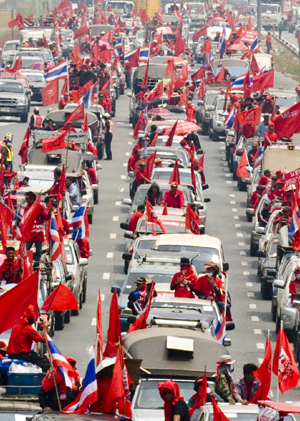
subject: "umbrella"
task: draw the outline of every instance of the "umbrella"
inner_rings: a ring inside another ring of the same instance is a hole
[[[170,111],[175,114],[175,113],[180,114],[185,113],[185,109],[184,111],[180,106],[176,105],[168,105],[164,108]]]
[[[101,47],[102,46],[107,46],[105,47],[110,48],[110,44],[107,42],[100,40],[98,45]]]
[[[33,64],[30,67],[30,69],[35,70],[43,70],[44,68],[44,62],[37,62]]]
[[[153,108],[148,112],[148,116],[152,116],[167,117],[165,118],[173,116],[173,114],[172,112],[165,108]]]
[[[227,49],[227,51],[244,51],[248,50],[248,47],[243,44],[234,44],[230,46]]]
[[[178,120],[177,125],[175,132],[175,135],[183,136],[189,133],[190,132],[201,130],[201,127],[192,122],[186,121],[179,121]],[[172,129],[172,127],[170,127],[165,130],[164,135],[168,135]]]

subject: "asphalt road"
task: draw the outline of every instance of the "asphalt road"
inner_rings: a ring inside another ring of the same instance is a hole
[[[206,234],[218,237],[222,240],[226,260],[229,264],[229,289],[233,301],[232,311],[236,329],[227,334],[232,340],[232,345],[228,352],[237,360],[234,376],[236,378],[242,376],[242,368],[244,363],[251,362],[259,365],[263,357],[267,330],[271,331],[272,347],[274,351],[276,341],[275,326],[271,319],[270,302],[261,300],[260,287],[256,277],[257,259],[249,256],[250,226],[245,217],[246,199],[246,192],[239,192],[228,168],[225,159],[223,142],[212,142],[207,136],[200,136],[201,145],[205,152],[204,170],[209,186],[204,195],[211,198],[208,208]],[[117,112],[114,121],[114,134],[112,146],[113,161],[102,161],[103,169],[99,172],[100,182],[99,203],[95,208],[94,221],[90,228],[90,242],[93,254],[89,261],[87,300],[78,317],[72,317],[70,322],[63,331],[55,333],[54,340],[62,353],[76,358],[80,375],[83,376],[96,333],[95,323],[97,300],[97,289],[101,288],[105,333],[107,328],[109,307],[111,294],[110,290],[112,285],[121,285],[124,278],[122,256],[124,241],[123,232],[119,227],[120,222],[125,221],[128,213],[128,207],[122,205],[122,199],[128,196],[127,162],[134,143],[131,126],[128,122],[128,98],[122,95],[117,102]],[[0,119],[0,140],[7,131],[14,133],[13,141],[15,153],[19,150],[27,125],[12,120]],[[276,87],[287,83],[291,88],[295,86],[295,82],[277,73],[276,78]],[[284,395],[284,400],[299,400],[299,387]],[[19,158],[16,154],[14,169],[18,169]],[[46,108],[41,106],[41,114],[46,115]]]
[[[299,46],[297,38],[295,36],[295,31],[292,33],[287,32],[289,31],[283,31],[281,37],[282,38],[287,41],[293,45],[298,48]]]

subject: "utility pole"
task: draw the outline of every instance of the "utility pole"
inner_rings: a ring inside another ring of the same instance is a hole
[[[261,0],[257,0],[257,27],[258,35],[260,38],[261,34],[262,25],[261,14]]]
[[[34,0],[34,15],[35,17],[39,17],[39,9],[38,0]]]

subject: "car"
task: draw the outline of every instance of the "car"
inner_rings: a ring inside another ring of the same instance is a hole
[[[273,222],[275,218],[278,214],[280,211],[280,209],[275,209],[271,214],[266,226],[265,227],[264,232],[260,238],[259,241],[258,250],[266,251],[265,250],[265,248],[268,242],[275,232]]]
[[[216,87],[212,87],[209,85],[206,89],[204,96],[202,100],[198,100],[198,95],[199,89],[196,89],[194,94],[195,102],[197,99],[196,121],[198,125],[202,128],[202,135],[207,135],[208,131],[211,114],[208,110],[209,107],[212,106],[221,88]]]
[[[225,104],[225,93],[220,93],[216,96],[212,105],[207,107],[207,112],[210,112],[210,118],[208,128],[209,137],[214,141],[219,141],[221,136],[225,137],[226,133],[226,126],[224,122],[227,112],[225,113],[223,109]]]
[[[264,300],[271,299],[272,297],[272,284],[276,276],[276,261],[277,255],[278,235],[272,235],[265,247],[265,250],[258,250],[256,255],[260,258],[258,265],[259,280],[261,284],[261,295]]]
[[[248,172],[248,177],[246,178],[242,178],[237,175],[236,172],[242,158],[242,156],[245,149],[246,152],[247,158],[249,153],[252,149],[254,143],[258,143],[259,138],[255,138],[257,137],[245,139],[242,135],[235,149],[234,150],[232,160],[233,166],[232,164],[233,170],[233,180],[237,180],[237,185],[239,190],[242,191],[247,191],[247,180],[252,177],[251,176],[253,169],[251,165],[248,165],[246,168]]]
[[[299,98],[295,90],[287,90],[270,88],[269,90],[268,88],[268,92],[275,100],[276,108],[278,108],[279,113],[284,113],[287,109],[296,104],[299,100]]]
[[[21,82],[24,88],[25,92],[28,92],[27,96],[28,100],[28,114],[30,111],[30,102],[33,94],[30,86],[30,82],[28,78],[24,75],[22,73],[22,75],[15,76],[17,75],[10,75],[0,76],[0,82],[2,79],[9,80],[16,80]]]
[[[237,77],[238,77],[248,72],[249,67],[249,63],[248,60],[242,60],[238,58],[226,58],[220,59],[216,58],[211,64],[211,68],[215,77],[217,75],[221,69],[223,67],[227,69],[230,75],[231,79],[231,81],[235,81]],[[240,91],[241,94],[243,94],[243,91]],[[237,92],[236,90],[235,93]]]
[[[8,40],[10,41],[6,41],[3,48],[1,56],[1,60],[2,62],[6,62],[12,60],[13,58],[17,53],[20,47],[20,40]]]
[[[7,116],[20,117],[20,121],[23,123],[27,123],[28,117],[29,101],[28,97],[31,93],[31,90],[25,90],[25,89],[21,81],[1,78],[0,83],[0,116]]]
[[[256,253],[258,249],[259,243],[259,241],[261,237],[265,232],[265,227],[264,227],[260,225],[259,216],[259,212],[263,209],[265,201],[268,200],[266,196],[263,196],[260,201],[256,209],[251,208],[247,208],[246,211],[246,215],[251,216],[252,218],[251,234],[250,243],[250,255],[252,256],[256,256]]]
[[[258,404],[243,405],[240,403],[236,403],[234,406],[227,403],[220,403],[219,401],[218,406],[227,419],[233,419],[236,421],[244,421],[255,420],[258,418],[259,408]],[[213,421],[213,415],[214,411],[212,403],[206,403],[205,405],[200,407],[195,414],[195,421]]]
[[[61,42],[60,44],[62,53],[62,58],[70,59],[70,54],[74,46],[74,39],[73,41],[74,36],[74,32],[71,30],[66,30],[62,28],[60,28],[60,32]]]
[[[35,414],[29,421],[89,421],[87,420],[96,421],[120,421],[125,417],[118,415],[106,413],[96,413],[80,414],[72,414],[71,419],[69,414],[63,414],[57,411],[46,411],[46,412]],[[24,420],[19,420],[22,421]]]
[[[47,86],[47,83],[45,78],[44,77],[44,72],[37,70],[29,70],[25,69],[21,71],[29,80],[30,86],[31,92],[32,90],[31,101],[43,102],[42,101],[42,99],[41,90]]]
[[[73,286],[73,293],[77,301],[78,305],[78,310],[72,310],[72,315],[78,315],[83,303],[86,301],[87,281],[87,273],[88,259],[81,257],[79,247],[76,241],[72,240],[73,239],[64,238],[64,251],[66,262],[68,272],[72,274],[74,283]]]

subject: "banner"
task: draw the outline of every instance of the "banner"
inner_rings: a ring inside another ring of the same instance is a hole
[[[273,409],[268,407],[264,407],[262,406],[260,407],[259,408],[258,421],[275,421],[276,419],[276,411]]]
[[[285,188],[286,188],[293,184],[296,184],[297,180],[300,182],[300,168],[299,168],[295,170],[286,174],[285,175]]]

